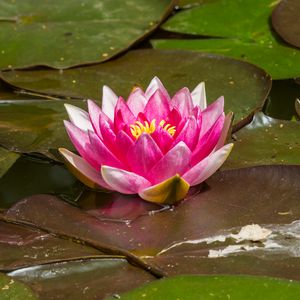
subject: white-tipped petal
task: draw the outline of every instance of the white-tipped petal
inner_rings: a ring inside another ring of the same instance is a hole
[[[201,161],[197,164],[195,165],[181,177],[185,180],[192,186],[199,184],[204,181],[214,173],[218,170],[225,161],[230,153],[233,147],[233,143],[231,143],[224,146],[215,152],[214,152]]]
[[[147,100],[149,100],[152,95],[159,89],[162,93],[167,99],[169,102],[170,98],[170,97],[167,91],[164,86],[160,80],[156,75],[151,81],[149,85],[146,90],[145,95]]]
[[[90,120],[88,113],[82,109],[73,105],[66,103],[64,105],[68,114],[70,120],[72,124],[76,126],[82,130],[87,131],[89,130],[94,131],[93,127]]]
[[[63,157],[66,163],[66,165],[72,174],[79,180],[87,186],[94,189],[104,189],[113,190],[103,179],[100,172],[95,169],[91,166],[81,157],[64,148],[59,148],[59,152]]]
[[[204,110],[207,106],[206,93],[205,88],[205,84],[204,82],[200,82],[192,92],[191,94],[194,106],[198,105],[199,107],[200,105],[201,110]]]
[[[114,110],[117,103],[118,99],[117,95],[107,86],[103,86],[102,108],[102,111],[112,120],[114,120]]]
[[[152,184],[148,180],[138,174],[121,169],[103,165],[101,168],[101,172],[102,176],[106,183],[110,186],[115,190],[121,193],[128,194],[137,194],[140,190],[150,186]]]

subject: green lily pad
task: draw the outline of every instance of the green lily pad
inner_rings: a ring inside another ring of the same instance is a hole
[[[245,122],[245,118],[251,114],[256,107],[261,107],[270,90],[271,82],[270,77],[264,71],[249,64],[223,57],[196,53],[188,51],[171,51],[137,50],[132,51],[117,59],[104,64],[67,70],[62,73],[54,70],[19,71],[3,72],[1,75],[4,80],[16,87],[41,93],[64,97],[99,99],[101,85],[109,85],[117,94],[126,98],[134,85],[140,85],[145,89],[155,75],[161,78],[171,95],[184,86],[192,90],[200,81],[205,81],[209,104],[221,95],[225,95],[225,111],[234,111],[236,124]],[[2,108],[5,119],[7,112]],[[10,120],[15,119],[10,116]]]
[[[194,188],[188,198],[174,207],[154,213],[150,212],[126,222],[95,217],[52,196],[40,195],[29,197],[16,204],[6,212],[4,216],[23,222],[28,222],[49,232],[59,232],[65,236],[85,241],[110,245],[109,249],[116,247],[127,250],[145,259],[150,263],[163,269],[168,275],[189,274],[242,274],[274,276],[300,280],[300,253],[294,249],[299,249],[299,220],[300,216],[299,199],[300,188],[299,184],[300,176],[300,166],[294,166],[272,165],[238,169],[218,172],[204,184]],[[273,234],[254,242],[249,238],[238,241],[232,237],[240,231],[242,227],[251,224],[259,224]],[[100,209],[103,193],[99,193],[98,200]]]
[[[0,273],[0,298],[3,300],[38,300],[37,296],[35,295],[31,289],[24,284],[4,274]]]
[[[14,279],[22,281],[32,288],[38,294],[40,298],[45,300],[56,299],[89,300],[92,299],[103,299],[111,296],[118,297],[119,294],[137,287],[143,284],[151,282],[154,278],[146,272],[130,265],[123,259],[95,259],[86,261],[77,261],[65,263],[52,264],[21,269],[8,273]]]
[[[143,0],[131,1],[115,0],[112,4],[110,0],[67,1],[55,0],[37,5],[35,0],[30,1],[0,2],[0,18],[1,22],[0,35],[0,42],[1,46],[0,53],[1,58],[0,69],[22,68],[39,65],[45,65],[57,68],[67,68],[71,66],[104,61],[122,52],[153,31],[159,24],[172,10],[174,3],[170,0],[157,0],[151,1]]]
[[[25,101],[17,100],[15,101],[0,101],[0,144],[12,151],[27,153],[38,152],[43,154],[53,159],[57,159],[51,149],[55,149],[59,147],[64,147],[75,150],[68,137],[63,125],[63,120],[68,118],[64,106],[65,102],[52,100],[23,100]],[[76,106],[85,107],[85,101],[75,101],[71,102]]]
[[[55,164],[44,160],[21,156],[18,160],[6,173],[0,180],[0,208],[7,208],[16,202],[28,196],[41,193],[55,194],[66,201],[75,202],[79,197],[83,191],[84,187],[63,165]],[[30,177],[28,175],[30,169]]]
[[[300,75],[300,51],[283,43],[272,34],[269,23],[269,17],[273,8],[277,1],[269,0],[244,0],[243,2],[232,0],[216,0],[179,13],[172,17],[163,25],[163,29],[174,32],[215,37],[210,39],[170,40],[156,40],[152,42],[155,48],[164,49],[176,49],[195,50],[204,52],[220,54],[234,58],[244,60],[255,64],[265,69],[275,79],[281,79],[295,77]]]
[[[290,281],[263,277],[233,276],[178,276],[154,282],[121,295],[120,299],[125,300],[133,300],[138,299],[155,300],[159,299],[174,300],[174,299],[187,300],[225,299],[236,300],[286,300],[295,299],[300,296],[300,283],[295,281]]]
[[[223,166],[223,168],[237,168],[257,165],[274,164],[300,164],[300,141],[299,137],[300,131],[300,123],[295,121],[285,121],[272,118],[265,115],[261,112],[259,112],[254,117],[252,122],[234,134],[235,144],[233,151]]]
[[[20,155],[16,153],[9,151],[1,147],[0,148],[0,178],[7,172],[16,161],[19,157]]]
[[[272,24],[275,30],[280,36],[282,38],[288,43],[299,48],[300,46],[300,22],[299,18],[300,10],[300,2],[296,0],[284,0],[279,2],[279,4],[275,8],[272,13]]]

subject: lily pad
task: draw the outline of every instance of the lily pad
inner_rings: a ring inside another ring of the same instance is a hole
[[[299,48],[300,46],[300,22],[299,18],[300,10],[300,2],[296,0],[281,0],[275,8],[272,13],[272,24],[275,30],[280,36],[282,38],[288,43]]]
[[[16,161],[19,157],[20,155],[16,153],[9,151],[4,148],[0,147],[0,178],[7,172]]]
[[[97,259],[86,261],[78,261],[66,263],[62,263],[31,267],[17,270],[9,273],[12,278],[22,281],[32,288],[38,294],[40,298],[45,300],[56,299],[89,300],[92,299],[102,299],[114,295],[116,298],[121,293],[137,287],[143,284],[148,283],[154,279],[153,277],[146,272],[130,265],[123,259]]]
[[[265,115],[261,112],[259,112],[254,117],[251,123],[235,133],[234,137],[235,141],[234,149],[229,157],[223,166],[223,168],[237,168],[257,165],[276,164],[300,164],[300,141],[299,137],[300,131],[300,123],[295,121],[285,121],[272,118]]]
[[[66,201],[75,202],[79,197],[83,191],[84,187],[73,175],[69,173],[63,165],[55,164],[44,160],[22,156],[6,173],[0,180],[0,208],[8,208],[14,203],[28,196],[41,193],[55,194]],[[30,169],[30,177],[28,175]]]
[[[204,52],[220,54],[234,58],[244,60],[255,64],[263,68],[271,75],[273,79],[281,79],[299,76],[300,62],[300,51],[278,40],[271,32],[269,21],[269,17],[274,6],[278,2],[271,0],[246,0],[242,2],[233,0],[216,0],[179,13],[172,17],[163,25],[163,29],[174,32],[214,37],[209,39],[171,40],[156,40],[152,42],[155,48],[164,49],[176,49],[195,50]]]
[[[172,275],[187,273],[202,274],[212,274],[216,273],[269,275],[300,280],[300,256],[299,251],[295,251],[300,243],[298,235],[300,212],[299,205],[300,181],[300,166],[292,166],[272,165],[217,172],[203,185],[194,189],[192,194],[184,201],[171,209],[155,213],[144,214],[131,221],[125,222],[116,222],[116,220],[101,220],[52,196],[43,195],[30,197],[16,204],[6,212],[4,216],[20,222],[28,222],[38,228],[78,240],[108,245],[107,250],[117,247],[127,250],[138,255]],[[268,228],[275,233],[261,242],[254,242],[246,240],[239,241],[233,240],[233,235],[238,233],[242,227],[249,224],[259,224],[263,227]],[[227,256],[208,256],[213,251],[222,251],[231,246],[238,247]]]
[[[27,153],[39,152],[55,160],[56,156],[49,150],[60,147],[64,147],[75,150],[64,129],[63,120],[68,118],[64,106],[64,102],[57,100],[31,100],[33,101],[25,100],[24,101],[19,100],[15,101],[0,101],[0,144],[12,151]],[[82,101],[77,101],[73,100],[73,105],[84,107],[85,103]]]
[[[10,271],[29,266],[40,264],[47,264],[55,262],[66,262],[71,260],[86,259],[101,257],[108,257],[99,251],[90,247],[64,239],[60,239],[44,232],[39,231],[39,230],[7,223],[3,222],[0,222],[0,258],[0,269],[3,271]]]
[[[246,122],[245,118],[251,114],[256,107],[261,107],[270,90],[271,82],[269,75],[252,65],[220,56],[201,54],[188,51],[171,51],[138,50],[132,51],[117,59],[104,64],[67,70],[63,72],[52,70],[18,71],[2,72],[1,76],[7,82],[18,88],[63,97],[100,99],[100,88],[104,85],[109,85],[117,94],[126,98],[134,85],[146,87],[155,75],[161,79],[170,93],[173,94],[181,88],[185,86],[192,90],[200,81],[205,81],[208,98],[208,102],[212,102],[221,95],[225,95],[225,111],[234,111],[236,124]],[[2,107],[3,115],[8,114]]]
[[[0,298],[4,300],[38,300],[37,296],[35,295],[31,289],[24,284],[4,274],[0,273]]]
[[[126,293],[121,295],[121,300],[127,300],[144,299],[149,300],[166,299],[195,300],[218,299],[243,300],[288,300],[300,297],[300,283],[295,281],[291,281],[260,277],[236,276],[177,276],[148,284],[135,290]]]
[[[5,69],[29,67],[39,65],[45,65],[57,68],[66,68],[77,65],[104,61],[122,52],[153,31],[159,24],[172,10],[174,2],[170,0],[157,0],[151,1],[143,0],[131,1],[115,0],[112,4],[110,0],[67,1],[55,0],[37,5],[35,0],[30,1],[0,2],[0,18],[1,22],[0,35],[1,48],[0,52],[1,58],[0,68]]]

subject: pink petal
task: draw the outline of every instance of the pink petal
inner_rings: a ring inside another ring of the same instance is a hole
[[[169,101],[170,101],[170,97],[167,91],[162,83],[159,78],[155,76],[151,81],[148,87],[147,88],[145,93],[146,99],[150,99],[151,96],[158,90],[160,90],[164,97]]]
[[[80,129],[71,123],[67,121],[63,121],[66,128],[68,134],[73,144],[81,156],[92,166],[97,170],[100,170],[100,164],[95,157],[95,155],[90,143],[88,133]]]
[[[206,109],[207,105],[206,95],[205,88],[205,84],[204,82],[200,82],[192,92],[191,94],[194,106],[199,106],[201,110],[202,110]]]
[[[64,105],[68,114],[71,123],[79,128],[84,131],[93,130],[93,129],[88,113],[82,109],[73,105],[65,103]]]
[[[170,108],[168,99],[164,96],[161,90],[157,90],[150,98],[145,108],[144,113],[146,117],[150,122],[154,119],[156,119],[157,124],[158,123],[162,120],[166,120],[166,119],[170,112]]]
[[[193,151],[197,143],[199,136],[199,132],[200,130],[197,124],[197,122],[194,116],[190,116],[185,123],[184,127],[182,129],[175,139],[173,146],[174,145],[175,145],[181,141],[182,141]]]
[[[147,179],[132,172],[130,172],[120,169],[107,166],[101,166],[101,172],[102,176],[106,183],[110,186],[115,190],[121,193],[128,194],[136,194],[141,190],[146,188],[150,186],[151,184]]]
[[[127,104],[123,99],[122,97],[119,97],[118,101],[115,108],[115,116],[114,120],[115,130],[117,132],[120,130],[122,130],[125,124],[134,124],[136,118],[129,108]]]
[[[102,108],[102,111],[112,120],[114,120],[114,111],[118,98],[114,92],[107,86],[103,86]]]
[[[203,111],[202,112],[202,125],[201,129],[200,136],[203,136],[211,127],[216,121],[219,117],[224,111],[224,98],[223,96],[219,98],[211,104]]]
[[[116,136],[116,152],[115,153],[121,161],[126,163],[127,165],[127,154],[129,150],[133,145],[134,143],[132,139],[127,133],[122,130],[118,132]]]
[[[143,112],[147,102],[147,100],[145,96],[143,91],[139,88],[136,88],[130,95],[127,101],[127,104],[129,108],[136,117],[137,117],[140,112]]]
[[[176,174],[181,175],[190,167],[191,151],[184,142],[180,142],[162,157],[153,167],[150,171],[148,177],[153,184],[156,184],[176,175]]]
[[[184,180],[185,180],[192,186],[199,184],[204,181],[219,169],[224,162],[227,158],[231,151],[233,146],[233,144],[232,143],[224,146],[215,152],[214,152],[194,166],[189,170],[182,176]]]
[[[101,188],[101,187],[106,189],[111,190],[111,188],[103,179],[101,173],[93,168],[81,157],[73,153],[68,150],[63,148],[59,148],[59,151],[63,156],[67,163],[67,165],[70,170],[76,177],[78,179],[91,188]]]
[[[223,127],[221,132],[220,137],[216,145],[215,150],[217,150],[224,146],[225,143],[228,138],[229,138],[230,134],[233,117],[233,113],[231,112],[230,112],[226,115]]]
[[[104,114],[100,108],[94,101],[90,100],[88,100],[88,105],[89,117],[93,126],[94,130],[98,136],[102,137],[101,131],[100,128],[100,117],[104,118],[109,124],[110,122],[110,126],[112,126],[112,121]]]
[[[178,126],[178,125],[182,119],[182,117],[180,113],[176,107],[173,107],[168,116],[166,121],[168,122],[166,123],[170,123],[173,126]]]
[[[176,107],[182,116],[189,116],[191,113],[193,108],[193,104],[191,95],[188,89],[189,88],[182,88],[181,90],[177,92],[170,102],[170,106],[172,107]]]
[[[196,148],[195,149],[192,156],[192,165],[196,164],[210,154],[215,147],[220,137],[224,123],[225,117],[224,113],[222,113],[217,120],[213,126],[206,132],[204,136],[201,137]]]
[[[112,150],[115,148],[116,135],[113,129],[113,125],[110,120],[105,117],[105,115],[100,115],[99,118],[99,124],[101,135],[101,139],[108,148]]]
[[[134,172],[145,177],[147,177],[149,171],[156,162],[160,160],[163,155],[161,151],[157,145],[149,134],[144,133],[138,138],[136,142],[129,150],[127,156],[127,160],[133,172]]]
[[[172,136],[165,130],[160,126],[158,126],[154,132],[151,135],[156,144],[158,145],[163,154],[165,154],[170,148],[173,142],[174,141]]]
[[[89,136],[92,147],[93,148],[95,157],[100,164],[102,165],[106,165],[119,168],[124,168],[124,165],[115,156],[105,145],[94,132],[89,131]]]

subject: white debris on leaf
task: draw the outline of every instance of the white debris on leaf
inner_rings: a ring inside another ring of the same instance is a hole
[[[208,257],[208,258],[212,258],[225,257],[231,254],[235,254],[241,252],[253,251],[258,249],[260,248],[256,246],[242,245],[229,245],[223,249],[215,250],[209,250]]]
[[[260,226],[257,224],[253,224],[251,225],[247,225],[241,228],[240,232],[237,234],[232,234],[231,237],[235,239],[239,242],[240,241],[246,240],[255,242],[262,241],[269,237],[270,236],[272,232],[270,229],[264,228]]]

